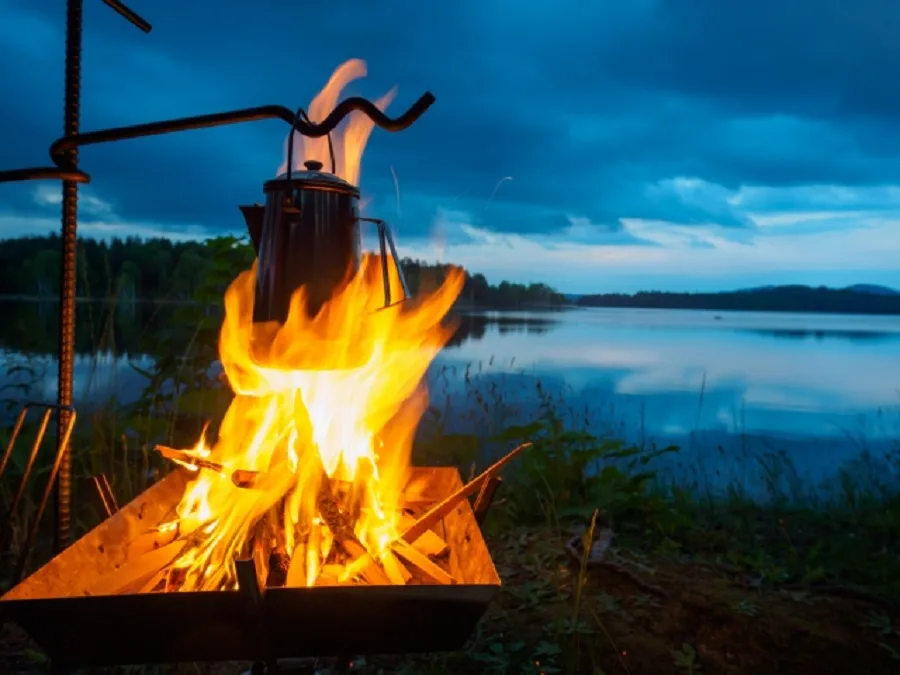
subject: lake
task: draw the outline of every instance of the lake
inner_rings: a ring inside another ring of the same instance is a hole
[[[626,309],[575,309],[551,312],[489,312],[462,315],[458,334],[436,361],[430,375],[433,405],[445,411],[456,427],[475,426],[480,430],[512,421],[525,421],[537,412],[537,383],[550,395],[558,395],[579,419],[587,418],[594,430],[641,443],[678,444],[684,449],[667,468],[679,477],[702,473],[708,483],[752,482],[765,467],[757,460],[761,455],[784,452],[804,479],[822,481],[865,450],[877,456],[900,448],[900,317]],[[0,399],[26,395],[9,387],[30,377],[39,383],[28,396],[52,400],[55,396],[55,303],[1,302],[0,309],[7,319],[0,330],[0,354],[6,367],[0,369]],[[146,368],[153,358],[136,352],[121,357],[109,352],[100,356],[84,353],[76,358],[76,406],[106,400],[114,393],[126,401],[139,395],[144,380],[127,362]],[[141,311],[118,319],[118,352],[129,352],[128,336],[148,329],[130,326],[148,321]],[[475,389],[494,401],[488,419],[471,417]],[[88,321],[91,313],[79,306],[79,326]],[[15,370],[26,359],[36,374]]]

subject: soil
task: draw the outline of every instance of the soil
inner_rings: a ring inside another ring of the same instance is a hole
[[[358,657],[351,663],[324,662],[306,672],[415,673],[479,673],[698,674],[887,675],[900,672],[900,614],[893,602],[861,590],[836,587],[773,587],[726,566],[679,561],[610,548],[601,565],[586,567],[579,601],[576,594],[581,565],[565,551],[563,539],[545,531],[530,529],[489,538],[489,544],[504,585],[464,653],[407,657]],[[39,651],[14,626],[6,626],[0,639],[0,673],[47,672]],[[232,673],[247,671],[247,664],[221,664],[214,666],[162,667],[155,672]],[[574,618],[576,601],[580,606],[577,622]]]

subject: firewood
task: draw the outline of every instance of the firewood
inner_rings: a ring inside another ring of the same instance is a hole
[[[418,550],[424,554],[433,557],[440,557],[449,552],[449,547],[442,537],[430,529],[424,532],[412,545]],[[399,521],[399,525],[400,531],[404,532],[413,526],[418,520],[409,515],[403,514]]]
[[[432,530],[427,530],[411,544],[413,547],[424,555],[434,558],[441,557],[449,552],[449,546],[443,539]]]
[[[315,583],[316,586],[334,586],[347,585],[348,582],[343,582],[339,581],[341,574],[343,570],[341,566],[331,564],[323,566]]]
[[[138,592],[142,594],[145,593],[151,593],[160,590],[165,591],[169,584],[169,577],[171,572],[171,568],[165,568],[154,575]]]
[[[224,469],[223,465],[195,455],[192,455],[190,451],[174,449],[163,445],[158,445],[154,448],[163,457],[184,465],[190,466],[198,469],[203,468],[219,473],[223,473]]]
[[[266,587],[282,587],[286,584],[288,569],[290,562],[287,552],[284,528],[280,517],[284,512],[284,498],[271,508],[262,518],[264,531],[261,535],[267,538],[269,546],[269,554],[266,559],[267,565],[267,576],[263,582]]]
[[[149,552],[138,558],[124,564],[112,572],[104,575],[85,593],[88,595],[113,595],[127,592],[132,589],[136,592],[176,558],[186,545],[186,541],[182,538],[162,547]]]
[[[289,563],[285,586],[293,588],[302,588],[307,586],[307,541],[301,541],[295,547]]]
[[[290,563],[290,559],[284,549],[273,549],[268,560],[268,575],[265,583],[266,587],[282,587],[286,585],[288,577]]]
[[[478,491],[484,482],[497,473],[521,452],[532,445],[529,441],[520,445],[495,463],[471,481],[433,507],[412,526],[403,533],[402,538],[406,543],[412,543],[428,530],[435,526],[444,516],[453,511],[460,502]]]
[[[456,584],[454,578],[434,563],[427,557],[405,542],[400,540],[395,542],[392,548],[395,553],[417,568],[426,575],[429,579],[438,584],[445,585]]]
[[[390,580],[378,562],[373,559],[356,536],[349,519],[341,510],[332,494],[328,478],[324,476],[317,497],[317,505],[320,516],[334,537],[334,546],[353,561],[360,564],[362,568],[360,572],[368,583],[375,585],[390,585]]]
[[[390,580],[395,585],[405,585],[412,576],[408,569],[398,560],[396,555],[389,548],[384,554],[382,562],[386,573]]]
[[[240,469],[233,471],[231,477],[233,483],[238,487],[248,489],[255,487],[262,475],[261,472]]]

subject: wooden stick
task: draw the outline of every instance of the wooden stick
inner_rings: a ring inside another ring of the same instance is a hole
[[[412,543],[413,548],[425,555],[431,557],[440,557],[446,554],[449,550],[448,544],[438,535],[434,531],[430,529],[426,531]]]
[[[395,585],[405,585],[412,575],[395,556],[392,550],[389,549],[384,552],[383,563],[384,569],[391,582]]]
[[[402,540],[399,540],[393,544],[392,550],[397,554],[416,567],[432,580],[437,583],[443,585],[456,584],[455,579],[434,563],[430,559]]]
[[[167,581],[163,587],[164,591],[168,585],[168,577],[172,570],[167,566],[154,575],[139,591],[140,594],[153,592],[160,583],[164,580]]]
[[[224,465],[191,454],[189,450],[180,450],[161,445],[158,445],[154,448],[165,458],[185,465],[192,466],[199,469],[204,468],[220,473],[224,472]]]
[[[295,547],[289,564],[285,586],[292,588],[302,588],[307,586],[307,541],[299,541]]]
[[[334,545],[343,553],[362,566],[360,572],[368,583],[375,585],[390,585],[390,580],[377,561],[372,558],[356,536],[348,518],[341,510],[333,496],[331,490],[330,482],[323,469],[322,480],[317,498],[318,512],[322,519],[334,536]],[[369,563],[363,564],[364,558],[368,559]]]
[[[401,539],[408,543],[414,543],[425,531],[429,530],[448,514],[464,499],[477,492],[485,481],[497,473],[524,450],[533,444],[528,442],[520,445],[487,469],[471,481],[433,507],[413,525],[403,533]]]

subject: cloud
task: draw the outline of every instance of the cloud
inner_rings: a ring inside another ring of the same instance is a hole
[[[406,0],[312,4],[286,0],[223,7],[219,2],[161,0],[139,8],[155,26],[144,36],[100,4],[85,7],[82,126],[86,130],[265,104],[307,105],[337,64],[353,56],[367,60],[370,74],[346,92],[374,98],[398,83],[400,92],[388,112],[399,113],[426,89],[435,92],[438,101],[414,127],[397,135],[375,130],[363,159],[362,186],[371,214],[390,219],[405,247],[424,252],[438,236],[446,256],[464,255],[495,275],[512,267],[501,255],[551,253],[557,265],[544,280],[563,283],[570,263],[605,284],[607,269],[629,265],[659,265],[657,274],[697,274],[733,272],[729,256],[759,261],[760,250],[789,266],[787,254],[767,249],[799,244],[792,236],[871,237],[878,217],[885,237],[898,219],[896,176],[900,175],[900,92],[888,85],[900,66],[900,10],[894,0],[862,0],[863,8],[838,0],[731,0],[610,0],[600,3],[481,2],[419,3]],[[94,178],[81,203],[84,222],[129,224],[145,232],[240,232],[244,226],[236,205],[262,200],[262,185],[281,163],[286,125],[272,121],[83,148],[81,164]],[[63,15],[49,4],[0,0],[0,62],[14,64],[0,73],[6,103],[0,111],[5,166],[46,164],[46,147],[61,131]],[[34,185],[0,185],[0,201],[10,219],[51,218],[53,185],[38,200]]]

